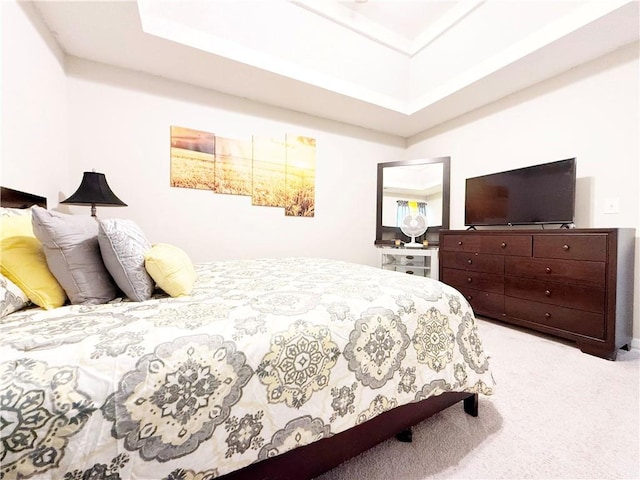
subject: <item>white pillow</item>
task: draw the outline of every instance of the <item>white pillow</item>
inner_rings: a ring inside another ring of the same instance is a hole
[[[0,207],[0,217],[9,217],[22,216],[31,215],[31,210],[28,208],[23,209],[7,207]]]

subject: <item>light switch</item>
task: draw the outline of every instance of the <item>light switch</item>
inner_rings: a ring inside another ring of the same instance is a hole
[[[605,199],[604,212],[606,214],[615,214],[619,213],[619,199],[620,198],[616,197],[615,198],[611,198]]]

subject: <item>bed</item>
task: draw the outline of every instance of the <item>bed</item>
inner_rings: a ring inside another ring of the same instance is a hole
[[[65,305],[55,309],[27,308],[0,318],[0,478],[73,479],[87,478],[176,480],[233,479],[305,479],[314,477],[391,436],[407,433],[407,429],[444,408],[461,402],[467,414],[478,415],[478,394],[492,395],[494,383],[471,308],[457,291],[438,281],[345,262],[314,258],[274,258],[236,261],[214,261],[195,265],[198,279],[190,296],[171,297],[157,289],[149,300],[138,302],[121,298],[102,305]],[[17,196],[9,206],[27,207],[38,199],[23,200]],[[2,205],[10,203],[3,188]]]

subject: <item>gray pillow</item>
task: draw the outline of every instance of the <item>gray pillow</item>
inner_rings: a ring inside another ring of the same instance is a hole
[[[144,254],[150,249],[151,245],[140,228],[132,220],[120,219],[106,219],[100,221],[98,239],[103,260],[109,272],[118,286],[129,299],[137,301],[147,300],[151,297],[155,284],[145,269],[144,260]]]
[[[81,215],[69,215],[34,206],[32,210],[32,223],[34,234],[42,244],[48,267],[51,272],[65,291],[72,304],[103,304],[117,297],[117,290],[102,260],[98,243],[98,224],[93,217]]]

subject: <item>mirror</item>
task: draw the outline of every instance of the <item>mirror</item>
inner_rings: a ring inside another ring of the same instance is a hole
[[[438,245],[440,229],[449,229],[449,197],[450,157],[440,157],[431,159],[420,159],[382,163],[378,164],[377,191],[377,220],[375,245],[393,245],[396,239],[406,242],[412,240],[402,233],[397,223],[398,202],[406,201],[424,203],[423,210],[426,214],[428,228],[425,234],[416,238],[416,242],[428,241],[430,245]]]

